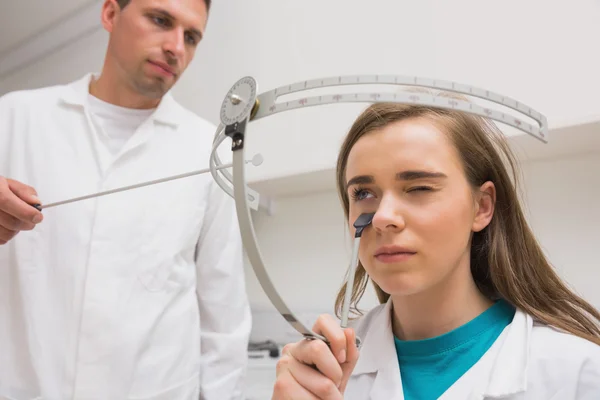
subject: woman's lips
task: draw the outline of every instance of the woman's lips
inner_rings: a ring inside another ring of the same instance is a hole
[[[406,261],[417,253],[411,249],[402,246],[392,245],[387,246],[383,246],[377,249],[375,253],[375,258],[379,261],[385,263],[394,263]]]
[[[375,256],[375,258],[379,261],[383,263],[395,263],[402,262],[406,261],[412,257],[416,253],[406,252],[399,252],[395,253],[382,253]]]

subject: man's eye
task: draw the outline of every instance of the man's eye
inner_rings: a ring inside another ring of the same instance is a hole
[[[186,35],[186,41],[190,44],[195,45],[197,41],[194,35]]]
[[[155,16],[151,18],[155,23],[162,26],[166,26],[168,22],[167,21],[166,19],[161,17]]]

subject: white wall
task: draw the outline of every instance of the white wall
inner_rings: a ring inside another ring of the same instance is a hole
[[[97,31],[93,34],[82,38],[71,45],[61,49],[36,63],[30,65],[0,80],[0,95],[16,90],[25,89],[31,89],[49,85],[63,84],[82,77],[86,72],[101,70],[105,50],[107,43],[107,34],[103,31]]]
[[[258,80],[260,92],[305,79],[334,75],[362,73],[415,75],[462,82],[496,91],[514,97],[547,115],[551,127],[599,115],[596,93],[600,92],[600,54],[594,50],[595,38],[600,37],[600,2],[593,0],[571,2],[536,0],[529,1],[507,0],[491,9],[487,3],[476,0],[425,0],[421,1],[361,0],[306,0],[299,2],[268,0],[254,1],[230,0],[214,3],[205,42],[200,46],[197,58],[174,91],[178,99],[199,114],[217,123],[219,106],[228,88],[241,76],[252,75]],[[261,152],[265,158],[263,167],[249,171],[250,178],[273,177],[326,167],[334,163],[336,146],[360,106],[345,106],[311,109],[276,116],[253,124],[248,150]],[[0,82],[0,93],[22,87],[31,87],[70,80],[89,70],[99,70],[106,42],[103,33],[98,33]],[[318,152],[315,158],[306,161],[304,154],[309,150]],[[318,147],[308,137],[321,138]]]
[[[600,89],[600,57],[595,50],[595,38],[600,37],[600,1],[590,0],[576,2],[508,0],[494,7],[476,0],[426,0],[422,1],[358,0],[305,0],[301,2],[232,0],[214,3],[206,39],[198,50],[197,57],[173,93],[186,106],[216,124],[221,100],[233,82],[246,74],[256,77],[260,92],[301,80],[334,75],[359,73],[415,75],[461,82],[493,90],[520,100],[547,115],[551,127],[600,115],[596,96]],[[344,221],[334,192],[278,201],[275,217],[258,216],[257,225],[263,251],[275,281],[292,308],[311,312],[329,310],[346,267],[349,249],[345,241]],[[592,172],[600,170],[599,155],[535,163],[527,167],[528,194],[532,225],[558,270],[599,308],[598,286],[600,270],[593,251],[599,242],[600,212],[595,200],[600,196],[600,177]],[[266,163],[248,173],[253,179],[283,176],[332,166],[341,139],[362,104],[286,113],[252,123],[249,152],[261,151]],[[0,95],[13,90],[68,82],[90,71],[100,71],[108,36],[101,30],[0,81]],[[249,286],[255,308],[270,308],[249,269]],[[329,240],[319,242],[312,230],[313,222]],[[376,303],[371,291],[362,304],[367,307]],[[309,160],[306,156],[309,151],[315,156]],[[277,245],[275,239],[286,239]]]
[[[600,197],[600,152],[562,159],[535,162],[525,167],[527,203],[530,222],[546,253],[562,277],[581,295],[600,309],[600,268],[598,252],[600,241],[600,205],[597,201]]]

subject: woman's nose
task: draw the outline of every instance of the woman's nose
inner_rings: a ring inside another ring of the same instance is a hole
[[[405,226],[405,221],[402,212],[402,208],[399,201],[391,196],[389,196],[382,199],[373,217],[372,224],[377,231],[382,232],[392,230],[402,230]]]

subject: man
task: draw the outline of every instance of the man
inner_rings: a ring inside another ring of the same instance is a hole
[[[0,399],[23,400],[64,400],[68,399],[223,400],[241,398],[251,321],[244,280],[242,248],[233,201],[214,182],[210,173],[63,205],[39,211],[31,205],[48,203],[208,167],[215,127],[178,105],[168,93],[188,66],[205,31],[210,2],[206,0],[104,0],[101,20],[110,37],[102,74],[90,74],[71,84],[10,93],[0,98],[0,312]]]

